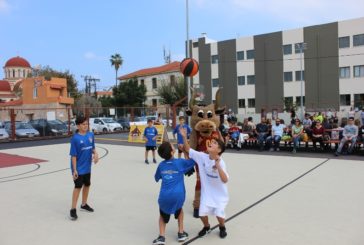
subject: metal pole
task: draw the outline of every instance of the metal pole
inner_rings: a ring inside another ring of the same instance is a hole
[[[300,83],[301,87],[300,101],[301,111],[301,120],[305,119],[304,118],[303,107],[303,72],[302,57],[303,47],[303,43],[301,44],[300,57],[300,61],[301,77],[301,85]]]
[[[189,39],[189,11],[188,0],[186,0],[186,58],[190,58],[190,54]],[[191,96],[191,90],[190,92],[191,81],[189,76],[188,75],[186,79],[188,96],[187,100],[189,103]],[[187,122],[189,123],[189,117]]]

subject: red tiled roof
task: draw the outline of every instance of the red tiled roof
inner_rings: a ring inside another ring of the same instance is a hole
[[[22,105],[23,103],[21,99],[17,100],[16,100],[3,103],[0,103],[0,107],[13,106]]]
[[[7,92],[11,91],[11,87],[8,81],[2,80],[0,80],[0,91],[3,91]]]
[[[139,70],[135,72],[130,73],[122,76],[117,79],[122,80],[124,80],[129,79],[135,77],[147,76],[159,74],[163,74],[163,73],[179,71],[180,69],[180,62],[176,61],[162,66],[149,68]]]
[[[55,89],[61,89],[65,87],[65,85],[57,84],[50,84],[50,88]]]
[[[113,92],[111,91],[98,91],[96,92],[97,96],[109,95],[112,96],[113,94]]]
[[[16,98],[16,95],[11,93],[1,94],[0,92],[0,98]]]
[[[28,61],[25,59],[21,57],[17,56],[18,57],[14,57],[10,59],[6,62],[5,67],[26,67],[31,68],[31,67]]]

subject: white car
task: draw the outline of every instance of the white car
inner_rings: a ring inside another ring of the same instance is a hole
[[[111,118],[90,118],[89,121],[90,131],[92,131],[96,133],[101,133],[121,131],[122,130],[122,126],[113,119]]]
[[[6,128],[0,128],[0,140],[4,140],[9,138],[9,135],[5,129]]]

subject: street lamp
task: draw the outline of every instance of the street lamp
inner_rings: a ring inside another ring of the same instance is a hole
[[[301,115],[301,119],[302,121],[304,117],[303,104],[303,51],[306,50],[307,46],[307,43],[301,42],[303,43],[296,43],[295,45],[295,49],[300,51],[300,71],[301,69],[300,75],[301,73],[300,78],[301,78],[300,81],[301,86],[300,95],[300,105]]]

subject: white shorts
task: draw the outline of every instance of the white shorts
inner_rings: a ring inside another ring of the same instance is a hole
[[[225,208],[215,207],[210,207],[204,204],[200,203],[199,212],[199,216],[206,216],[210,215],[215,216],[222,218],[225,218]]]

